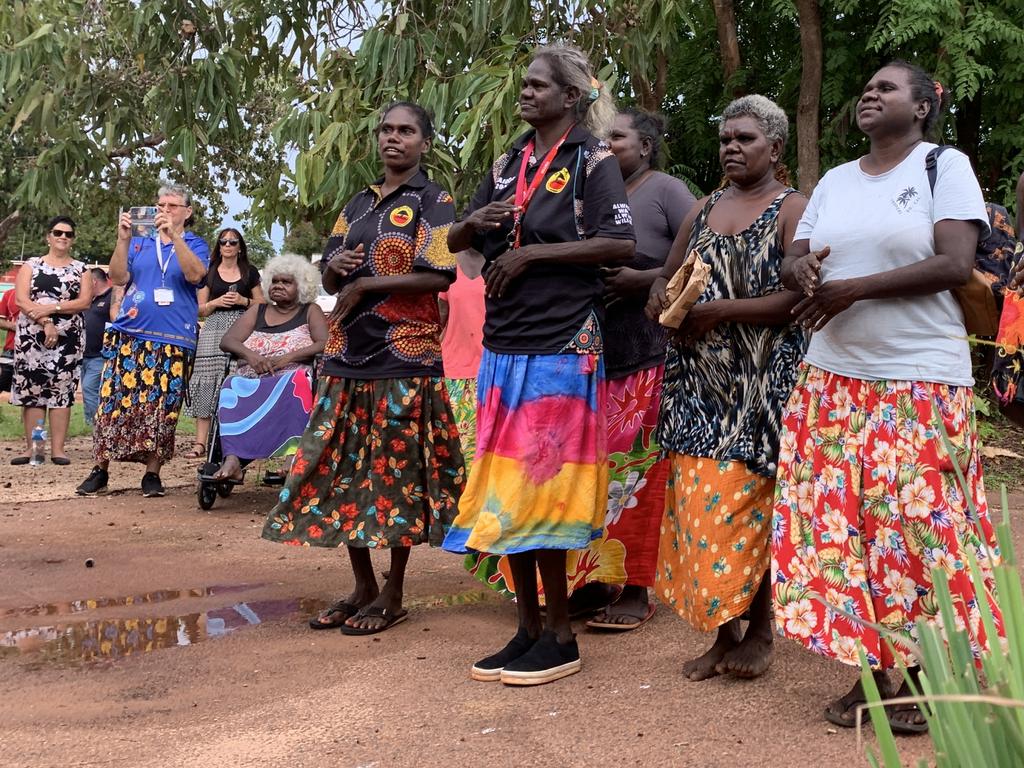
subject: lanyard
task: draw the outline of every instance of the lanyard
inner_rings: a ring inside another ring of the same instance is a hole
[[[534,194],[544,178],[557,153],[575,124],[572,124],[551,148],[541,162],[529,186],[526,182],[526,172],[535,147],[535,140],[531,139],[524,148],[522,161],[517,180],[514,202],[517,209],[509,239],[510,246],[514,249],[520,248],[522,220]]]
[[[165,279],[166,271],[171,261],[171,260],[175,255],[173,244],[170,248],[170,253],[166,260],[163,259],[162,244],[159,232],[154,237],[158,262],[161,273],[161,286],[165,285]]]

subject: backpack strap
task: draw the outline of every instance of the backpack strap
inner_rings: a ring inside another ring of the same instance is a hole
[[[925,160],[925,164],[930,190],[934,196],[934,192],[937,176],[937,164],[938,158],[945,150],[955,148],[950,145],[939,145],[928,152]]]

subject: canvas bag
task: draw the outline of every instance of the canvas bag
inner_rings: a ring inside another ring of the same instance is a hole
[[[999,309],[992,291],[992,281],[987,278],[985,273],[975,268],[967,284],[952,290],[963,310],[965,326],[968,334],[976,336],[993,336],[998,332],[1000,317]],[[930,150],[926,156],[925,164],[930,188],[933,196],[937,177],[937,162],[940,154],[951,147],[947,145],[941,145]]]

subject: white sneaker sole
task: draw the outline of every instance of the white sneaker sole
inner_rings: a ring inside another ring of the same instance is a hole
[[[502,677],[502,668],[492,669],[485,669],[473,666],[470,675],[471,679],[481,682],[499,682]]]
[[[549,669],[529,672],[508,671],[504,669],[501,672],[500,679],[503,684],[524,686],[545,684],[571,675],[580,672],[583,664],[580,659]]]

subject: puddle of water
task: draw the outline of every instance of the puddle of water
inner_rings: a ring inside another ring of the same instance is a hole
[[[8,609],[0,613],[0,617],[18,617],[60,615],[67,615],[104,608],[160,603],[185,598],[198,598],[239,593],[265,586],[265,583],[234,585],[217,585],[188,589],[158,590],[142,594],[112,597],[88,598],[57,603],[40,604],[21,608]]]
[[[0,636],[0,656],[34,656],[38,662],[64,664],[109,662],[166,648],[186,646],[227,635],[237,630],[270,621],[312,617],[328,606],[329,601],[318,598],[289,598],[285,599],[240,602],[208,611],[158,617],[117,619],[99,619],[35,627],[7,632]],[[203,597],[253,589],[261,585],[240,585],[228,587],[209,587],[187,590],[163,590],[130,597],[88,599],[8,611],[5,616],[72,614],[96,608],[163,602],[184,597]],[[440,607],[472,605],[487,602],[501,602],[500,596],[491,589],[408,599],[405,608],[427,610]]]
[[[213,610],[165,617],[94,620],[63,625],[43,626],[8,632],[0,636],[0,655],[36,655],[40,661],[59,663],[116,661],[135,654],[143,654],[166,648],[191,645],[213,638],[222,637],[242,628],[297,615],[305,617],[314,615],[326,606],[325,600],[306,598],[244,602]]]

